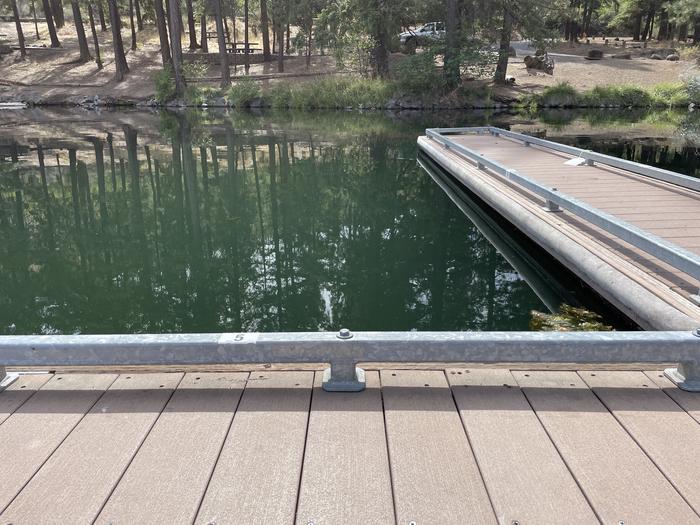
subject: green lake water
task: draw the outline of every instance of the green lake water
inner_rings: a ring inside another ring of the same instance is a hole
[[[205,112],[177,115],[150,112],[0,111],[0,334],[209,332],[331,330],[346,326],[354,330],[527,330],[532,310],[546,311],[565,301],[594,309],[615,325],[615,316],[588,290],[436,170],[417,164],[416,139],[425,127],[494,124],[699,176],[700,120],[694,114],[576,113],[556,112],[542,115],[297,113],[259,115]]]

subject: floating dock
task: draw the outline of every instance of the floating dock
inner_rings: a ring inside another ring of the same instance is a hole
[[[698,524],[700,520],[700,396],[679,390],[658,371],[539,371],[457,367],[437,370],[367,369],[367,388],[361,393],[328,393],[321,388],[322,372],[313,370],[164,373],[67,373],[24,375],[0,394],[0,521],[4,524],[265,524],[448,524],[649,523]]]
[[[700,179],[492,127],[429,129],[418,141],[419,148],[448,173],[582,279],[593,289],[642,328],[654,330],[685,330],[700,327]]]

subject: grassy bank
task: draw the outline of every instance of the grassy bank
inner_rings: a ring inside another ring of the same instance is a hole
[[[246,77],[239,79],[226,91],[213,88],[203,88],[190,84],[184,101],[187,105],[200,106],[226,105],[237,108],[314,109],[455,109],[505,108],[509,107],[528,108],[683,108],[700,101],[700,81],[696,77],[686,82],[667,83],[648,88],[632,86],[602,86],[586,91],[579,91],[565,82],[546,88],[540,93],[521,94],[504,88],[496,89],[484,82],[465,83],[456,89],[448,91],[435,89],[418,92],[405,86],[399,81],[343,76],[331,76],[308,82],[298,83],[278,81],[264,91],[254,79]],[[161,74],[156,78],[157,103],[166,104],[174,97],[174,88],[165,75]]]
[[[520,104],[524,106],[535,106],[541,108],[674,108],[686,107],[692,102],[698,103],[697,95],[690,84],[681,82],[661,84],[650,88],[642,88],[634,86],[613,86],[597,87],[587,91],[580,92],[568,83],[565,82],[546,88],[542,93],[527,95],[521,99]]]

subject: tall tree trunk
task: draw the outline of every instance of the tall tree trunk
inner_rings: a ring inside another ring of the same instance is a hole
[[[21,23],[19,11],[16,0],[10,0],[12,10],[16,28],[20,50],[21,56],[24,59],[26,56],[26,52],[25,41]]]
[[[203,52],[207,53],[209,52],[208,47],[207,25],[206,18],[206,10],[204,9],[201,16],[200,30],[201,34],[200,43],[201,41],[201,48]]]
[[[263,61],[270,61],[271,59],[270,45],[269,34],[269,23],[267,7],[267,0],[260,0],[260,7],[261,15],[260,19],[263,42]]]
[[[291,24],[287,23],[286,28],[286,34],[285,49],[285,53],[289,55],[290,49],[290,25]]]
[[[105,16],[104,8],[103,4],[103,0],[98,0],[97,5],[98,16],[99,18],[101,30],[102,32],[106,32],[107,30],[107,26]]]
[[[311,59],[313,40],[313,16],[309,16],[309,23],[307,31],[307,39],[306,62],[306,69],[309,69],[311,65]]]
[[[389,37],[386,24],[386,15],[382,10],[383,0],[374,0],[377,10],[374,35],[375,39],[375,46],[373,50],[373,54],[374,76],[382,78],[386,78],[389,72],[388,57],[388,49]]]
[[[649,10],[646,19],[644,27],[641,38],[642,41],[646,41],[651,35],[651,31],[652,27],[653,19],[655,15],[655,7],[656,6],[652,5]]]
[[[669,28],[668,15],[668,11],[662,7],[659,14],[657,40],[661,41],[668,40],[668,32]]]
[[[460,66],[458,57],[459,53],[459,36],[458,13],[458,0],[446,0],[446,47],[444,59],[444,72],[445,78],[449,87],[454,88],[459,84],[460,78]]]
[[[124,51],[123,41],[121,35],[121,26],[120,15],[118,9],[117,0],[107,0],[110,14],[110,21],[113,43],[113,48],[116,68],[115,79],[118,82],[122,81],[129,70]]]
[[[245,50],[244,57],[245,72],[246,76],[249,72],[250,64],[250,59],[248,51],[249,49],[249,0],[244,0],[244,46]]]
[[[168,0],[170,5],[170,25],[169,29],[171,45],[171,52],[176,91],[177,96],[181,98],[184,96],[186,86],[182,71],[182,40],[181,42],[182,31],[181,27],[182,21],[180,14],[180,0]]]
[[[694,28],[694,45],[696,46],[700,46],[700,15],[699,15],[695,17]]]
[[[136,27],[134,17],[134,11],[133,0],[129,0],[129,13],[130,21],[131,43],[131,50],[137,50],[137,42]]]
[[[139,0],[134,0],[136,17],[137,21],[137,27],[139,31],[142,31],[144,27],[143,24]]]
[[[92,59],[90,54],[86,35],[82,19],[82,17],[78,0],[71,0],[72,11],[77,34],[80,52],[79,62],[86,62]]]
[[[193,4],[192,0],[186,0],[187,19],[188,23],[189,41],[189,49],[194,50],[200,47],[196,39],[196,25],[194,15]]]
[[[54,22],[52,10],[50,5],[49,0],[42,0],[42,3],[46,21],[51,41],[51,47],[55,48],[62,47],[58,39]]]
[[[224,31],[222,11],[221,4],[221,0],[213,0],[217,33],[217,39],[219,50],[221,70],[221,86],[226,87],[230,86],[231,82],[229,64]]]
[[[688,25],[687,23],[683,23],[678,25],[678,41],[681,42],[685,42],[687,39],[688,29]]]
[[[88,6],[89,21],[91,29],[93,40],[95,52],[95,60],[99,70],[103,69],[103,64],[102,64],[97,33],[94,21],[93,7],[91,3],[89,3]]]
[[[63,10],[62,0],[51,0],[50,5],[50,10],[52,14],[55,28],[60,29],[65,25],[65,19],[64,15]]]
[[[281,20],[277,27],[278,53],[277,59],[278,67],[278,72],[284,72],[284,25]]]
[[[33,17],[33,20],[35,28],[36,40],[40,40],[40,35],[38,27],[38,23],[35,4],[35,0],[31,0],[31,9]]]
[[[498,60],[494,76],[494,82],[498,84],[505,84],[505,80],[508,66],[508,54],[512,33],[513,18],[509,6],[505,3],[503,14],[503,21],[501,30]]]
[[[643,16],[642,13],[639,13],[634,16],[632,36],[634,41],[641,41],[641,32],[642,20]]]
[[[168,36],[167,23],[163,7],[162,0],[154,0],[154,7],[157,29],[158,29],[162,62],[163,68],[167,65],[172,66]]]

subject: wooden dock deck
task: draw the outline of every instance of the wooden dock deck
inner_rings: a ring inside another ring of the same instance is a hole
[[[697,300],[700,281],[594,225],[572,213],[551,213],[542,209],[543,198],[489,169],[482,170],[458,153],[422,136],[418,145],[433,160],[568,267],[614,305],[646,329],[688,329],[700,325],[700,306]],[[577,156],[533,144],[526,148],[521,140],[487,134],[458,134],[449,136],[450,140],[548,187],[574,198],[695,254],[700,255],[700,192],[623,169],[602,164],[576,166],[566,163]]]
[[[297,371],[156,373],[68,373],[24,375],[0,395],[0,524],[99,523],[304,524],[530,524],[569,523],[700,524],[700,395],[681,391],[656,371],[537,371],[478,368],[453,368],[444,370],[368,370],[368,388],[362,393],[327,393],[320,388],[321,372]]]

